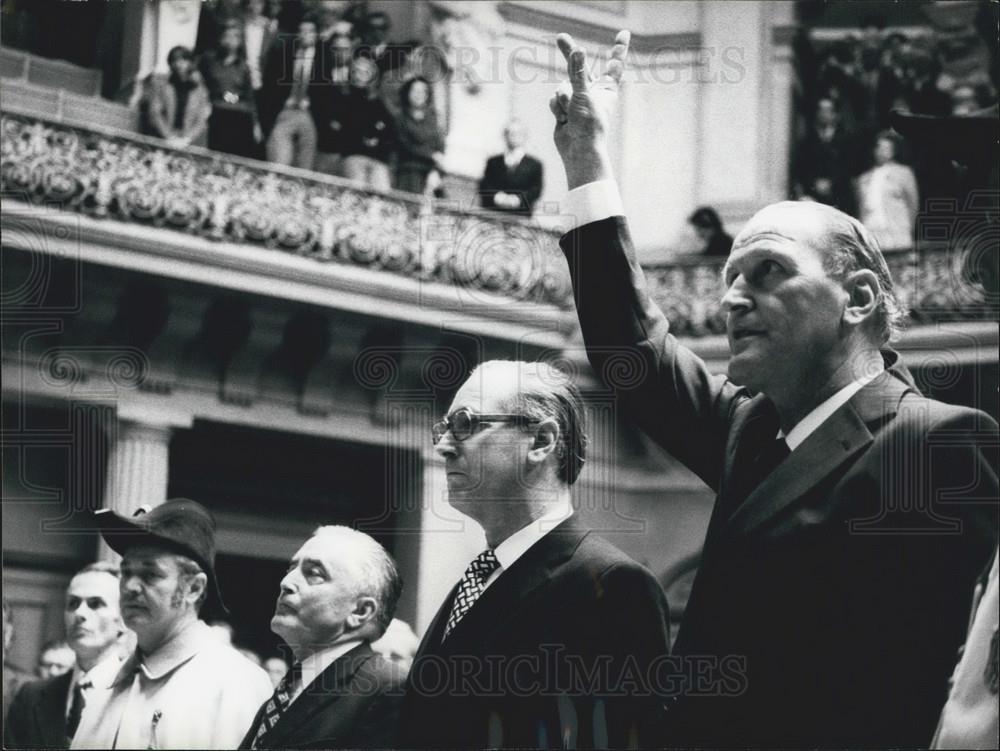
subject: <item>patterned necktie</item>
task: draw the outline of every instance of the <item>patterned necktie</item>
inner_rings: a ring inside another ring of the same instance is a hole
[[[272,696],[266,704],[260,720],[258,728],[251,746],[252,749],[259,749],[261,738],[275,726],[291,702],[293,687],[300,677],[302,668],[301,663],[295,662],[292,667],[281,680]]]
[[[90,688],[93,684],[89,681],[76,684],[73,691],[73,697],[66,723],[66,733],[69,738],[72,739],[78,728],[86,702],[84,691]]]
[[[472,607],[484,590],[486,582],[490,576],[500,565],[493,549],[487,549],[473,560],[466,570],[459,584],[442,639],[444,641],[457,624]]]

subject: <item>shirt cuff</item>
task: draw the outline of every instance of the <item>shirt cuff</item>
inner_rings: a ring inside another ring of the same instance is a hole
[[[585,184],[569,191],[566,198],[565,213],[570,225],[570,229],[575,229],[584,225],[610,217],[624,215],[623,205],[616,182],[612,179],[605,179]]]

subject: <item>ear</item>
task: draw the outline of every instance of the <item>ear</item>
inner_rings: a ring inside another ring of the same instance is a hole
[[[560,444],[560,430],[555,419],[549,418],[540,422],[534,429],[535,438],[531,448],[528,453],[528,461],[541,465],[550,455],[558,451]]]
[[[353,631],[359,629],[374,620],[377,610],[377,605],[375,599],[369,596],[363,596],[357,598],[354,609],[347,615],[346,624],[349,630]]]
[[[847,277],[843,285],[848,297],[844,313],[844,322],[850,326],[855,327],[862,325],[865,320],[869,319],[874,315],[881,296],[881,290],[877,277],[874,272],[868,269],[861,269],[850,273]]]
[[[207,588],[207,574],[204,572],[200,572],[189,579],[188,590],[186,597],[192,603],[196,602],[202,594]]]

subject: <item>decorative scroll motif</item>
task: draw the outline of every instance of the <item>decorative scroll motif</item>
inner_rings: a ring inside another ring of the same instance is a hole
[[[371,193],[318,176],[314,179],[291,176],[268,166],[234,162],[224,155],[175,152],[149,139],[115,136],[6,113],[0,119],[0,186],[5,192],[96,217],[147,224],[215,240],[243,243],[309,257],[321,262],[362,266],[421,280],[467,287],[525,302],[572,307],[572,296],[567,269],[554,233],[527,224],[431,205],[416,199]],[[997,300],[987,300],[980,288],[967,280],[962,270],[962,254],[942,246],[926,245],[916,252],[887,255],[900,298],[911,310],[913,323],[968,319],[997,320]],[[645,268],[649,289],[679,335],[696,337],[723,334],[721,261],[692,256]]]
[[[215,240],[243,243],[314,258],[318,261],[363,266],[424,280],[471,287],[526,302],[570,307],[572,303],[568,274],[554,233],[526,224],[434,207],[418,199],[369,193],[318,176],[314,179],[290,176],[265,164],[253,166],[219,155],[177,152],[148,139],[112,136],[84,129],[6,113],[0,119],[0,176],[3,192],[29,196],[31,200],[98,217],[151,225]]]

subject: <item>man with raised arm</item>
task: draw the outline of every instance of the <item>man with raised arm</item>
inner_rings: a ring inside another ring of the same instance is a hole
[[[931,737],[957,647],[962,641],[968,587],[990,554],[998,491],[997,424],[984,413],[927,399],[920,394],[888,345],[904,316],[877,242],[861,224],[836,209],[813,203],[779,203],[760,210],[737,236],[725,267],[727,332],[731,356],[727,375],[715,374],[671,335],[668,321],[649,297],[607,154],[607,134],[628,50],[629,33],[618,33],[605,75],[593,81],[582,50],[565,34],[557,42],[568,63],[570,83],[552,98],[556,144],[565,166],[570,193],[563,212],[573,216],[574,228],[562,238],[589,360],[617,395],[622,411],[717,492],[698,573],[675,646],[675,657],[701,666],[702,674],[681,670],[662,743],[671,745],[920,746]],[[604,362],[627,353],[644,376],[619,385]],[[710,680],[713,661],[739,660],[745,679],[730,686]]]

